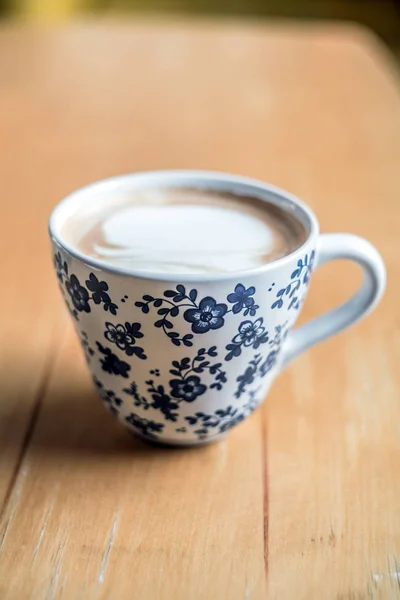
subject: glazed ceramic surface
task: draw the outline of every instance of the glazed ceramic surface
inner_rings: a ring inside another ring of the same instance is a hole
[[[291,195],[259,182],[226,175],[184,171],[133,175],[112,179],[80,190],[65,200],[55,209],[50,222],[54,264],[63,297],[73,320],[98,392],[109,411],[136,434],[151,440],[171,444],[185,445],[203,443],[217,439],[250,415],[263,399],[282,365],[304,349],[354,322],[377,302],[384,288],[385,272],[380,256],[369,243],[355,236],[340,234],[319,236],[317,220],[310,210]],[[62,240],[59,234],[60,226],[67,215],[80,202],[92,199],[99,189],[135,188],[155,183],[166,185],[199,185],[213,189],[225,189],[247,194],[256,193],[261,197],[288,207],[298,215],[308,232],[306,243],[292,254],[253,271],[211,276],[129,273],[81,255]],[[344,305],[291,333],[306,295],[315,266],[336,257],[353,259],[365,269],[364,283],[356,295]]]

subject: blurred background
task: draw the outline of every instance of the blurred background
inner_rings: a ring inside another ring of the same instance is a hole
[[[91,15],[104,16],[139,15],[165,16],[172,15],[234,16],[263,18],[280,17],[303,19],[331,19],[355,21],[370,27],[389,45],[400,58],[400,0],[0,0],[0,16],[4,18],[10,17],[46,21],[63,20]]]

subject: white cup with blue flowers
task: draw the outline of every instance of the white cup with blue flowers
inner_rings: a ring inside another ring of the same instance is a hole
[[[311,346],[344,329],[361,318],[377,304],[385,288],[385,267],[377,250],[366,240],[350,234],[320,234],[317,219],[309,207],[292,195],[266,183],[227,174],[192,171],[169,171],[132,174],[93,184],[75,192],[58,204],[51,215],[49,227],[55,267],[60,287],[82,345],[98,393],[110,412],[135,434],[150,441],[173,445],[197,445],[217,440],[249,416],[264,399],[275,377],[290,360]],[[63,224],[74,209],[85,203],[96,202],[97,195],[105,190],[136,189],[150,185],[171,187],[175,186],[221,190],[258,198],[285,208],[301,222],[307,232],[305,242],[294,252],[254,269],[218,274],[153,274],[108,264],[84,254],[64,239],[62,234]],[[349,259],[361,266],[364,276],[360,289],[346,302],[298,328],[294,327],[307,293],[314,268],[334,259]]]

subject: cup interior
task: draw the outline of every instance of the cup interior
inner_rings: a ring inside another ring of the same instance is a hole
[[[276,206],[290,214],[301,223],[306,232],[306,239],[299,249],[281,258],[251,270],[249,273],[264,271],[292,259],[294,254],[301,253],[311,238],[317,236],[319,229],[317,219],[309,207],[293,195],[270,184],[244,177],[215,172],[182,170],[184,171],[158,171],[129,174],[115,177],[90,184],[73,192],[57,204],[49,219],[49,235],[55,243],[77,259],[88,265],[105,271],[140,277],[140,278],[170,280],[176,279],[176,275],[167,273],[146,273],[142,271],[135,274],[134,270],[110,264],[83,254],[64,239],[62,233],[63,224],[78,210],[93,210],[93,206],[100,208],[103,202],[109,201],[110,196],[117,194],[121,197],[136,190],[156,187],[169,188],[186,187],[232,193],[238,196],[251,196]],[[222,274],[192,275],[188,274],[180,275],[181,280],[194,281],[217,280],[235,278],[237,274],[230,272]]]

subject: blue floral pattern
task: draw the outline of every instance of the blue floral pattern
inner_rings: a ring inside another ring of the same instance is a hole
[[[173,361],[170,373],[175,376],[179,377],[179,380],[171,380],[170,382],[171,388],[175,388],[179,385],[175,382],[187,381],[188,377],[193,377],[192,373],[200,374],[207,370],[208,370],[211,375],[215,376],[215,380],[210,386],[210,388],[220,391],[227,380],[225,371],[221,369],[223,363],[217,363],[211,364],[211,361],[207,360],[207,357],[212,358],[217,356],[216,346],[212,346],[207,350],[204,348],[200,348],[192,361],[187,356],[180,361]]]
[[[104,311],[109,311],[112,315],[117,315],[118,306],[112,302],[108,292],[108,284],[103,281],[99,281],[94,273],[90,273],[88,278],[83,285],[75,274],[69,275],[69,270],[67,262],[62,260],[60,252],[57,252],[54,257],[54,263],[56,270],[57,276],[61,285],[64,285],[75,310],[70,309],[71,314],[78,320],[78,312],[91,313],[90,301],[97,305],[102,303]]]
[[[233,303],[232,312],[235,314],[240,313],[244,308],[244,316],[249,315],[254,317],[259,306],[255,304],[254,298],[252,298],[256,291],[254,286],[250,286],[247,290],[244,285],[239,283],[236,286],[233,293],[229,294],[227,297],[228,302]]]
[[[146,354],[144,352],[143,348],[135,345],[137,339],[143,338],[143,333],[140,331],[141,327],[141,323],[133,323],[125,322],[125,324],[120,324],[114,325],[109,322],[105,322],[106,330],[104,333],[105,338],[111,343],[113,343],[128,356],[134,355],[143,360],[147,358]]]
[[[179,416],[178,410],[181,399],[175,399],[165,390],[164,386],[160,384],[156,386],[153,380],[148,380],[146,383],[148,386],[147,390],[151,396],[152,400],[151,404],[144,404],[144,409],[149,406],[154,409],[160,411],[164,416],[165,420],[176,422]]]
[[[238,387],[235,393],[235,397],[239,399],[246,390],[247,386],[251,385],[257,379],[265,377],[272,369],[276,364],[281,348],[282,343],[287,335],[286,323],[282,326],[277,326],[275,329],[275,336],[268,342],[271,349],[267,356],[263,357],[260,353],[256,354],[250,361],[243,374],[237,377]]]
[[[155,422],[155,421],[147,419],[141,417],[135,413],[131,413],[130,415],[125,418],[125,420],[129,425],[132,429],[136,431],[143,436],[151,440],[155,440],[158,438],[158,434],[162,433],[165,424]]]
[[[98,349],[104,356],[100,361],[103,371],[104,371],[110,374],[117,375],[127,378],[131,367],[129,364],[119,359],[118,356],[113,353],[111,349],[103,346],[98,342],[96,342]]]
[[[222,303],[218,305],[212,297],[205,297],[200,302],[198,308],[190,309],[186,310],[184,314],[184,319],[192,324],[192,331],[195,333],[205,333],[212,329],[218,329],[224,325],[224,317],[227,312],[227,305]]]
[[[285,302],[289,301],[287,306],[287,310],[299,310],[305,296],[305,295],[313,269],[315,258],[315,251],[313,250],[310,255],[306,254],[303,259],[298,260],[296,269],[291,274],[291,280],[286,287],[279,289],[276,295],[276,299],[271,306],[272,310],[276,308],[280,309],[284,307]]]
[[[231,343],[226,346],[226,350],[229,350],[224,360],[229,361],[233,358],[240,356],[243,347],[248,347],[250,346],[255,349],[258,349],[260,345],[268,342],[268,333],[263,325],[263,318],[261,317],[254,322],[247,320],[239,324],[238,332],[231,341]]]
[[[70,279],[65,282],[65,286],[67,291],[71,298],[73,304],[75,308],[78,312],[84,311],[85,312],[90,312],[89,297],[88,291],[80,283],[78,279],[75,275],[71,275]]]
[[[93,381],[109,411],[123,421],[135,432],[147,438],[186,443],[213,438],[227,431],[245,419],[258,404],[268,383],[263,378],[273,377],[278,367],[284,339],[295,320],[295,312],[301,306],[315,261],[315,253],[310,251],[297,260],[275,281],[263,281],[262,288],[240,282],[228,285],[222,295],[218,292],[219,286],[212,284],[196,289],[183,284],[148,287],[145,279],[123,288],[124,283],[110,274],[110,280],[102,281],[99,274],[62,258],[63,254],[56,251],[54,261],[60,286],[69,311],[78,322],[76,326],[86,358],[96,376]],[[256,299],[260,301],[261,288],[275,299],[267,303],[262,313]],[[119,293],[120,307],[112,301],[110,287],[114,296]],[[148,363],[144,374],[140,360]],[[120,318],[111,318],[120,310]],[[209,340],[203,347],[199,348],[203,340]],[[153,295],[143,293],[157,289]],[[219,348],[210,344],[218,340]],[[135,319],[141,312],[144,319]],[[95,339],[89,340],[94,331]]]
[[[255,304],[253,296],[256,290],[253,286],[246,289],[244,285],[239,283],[233,292],[227,296],[227,301],[234,306],[228,310],[227,304],[218,302],[210,296],[204,297],[197,303],[198,291],[192,288],[187,294],[186,287],[179,283],[174,290],[165,290],[163,298],[156,298],[147,294],[142,297],[142,301],[138,301],[134,304],[141,309],[144,314],[148,314],[151,306],[157,309],[157,313],[161,318],[154,322],[155,327],[161,328],[175,346],[185,345],[189,347],[193,345],[193,334],[187,334],[180,336],[178,332],[172,331],[174,326],[171,319],[177,317],[185,308],[183,316],[186,321],[191,324],[191,331],[196,334],[203,334],[223,327],[226,315],[230,313],[237,314],[243,310],[243,314],[254,316],[259,306]]]
[[[198,396],[202,395],[206,391],[207,387],[201,383],[200,377],[196,375],[192,375],[184,379],[175,379],[170,381],[171,389],[171,396],[174,398],[180,399],[186,402],[193,402]]]
[[[137,383],[133,382],[122,391],[134,398],[134,405],[145,410],[150,408],[161,411],[167,421],[177,421],[179,415],[178,410],[180,402],[191,403],[204,394],[208,388],[201,380],[199,375],[207,371],[216,378],[209,388],[220,391],[227,380],[225,372],[221,370],[222,364],[218,363],[211,364],[207,357],[213,357],[217,356],[215,345],[207,350],[202,347],[192,361],[187,356],[180,361],[173,361],[169,373],[175,377],[169,381],[169,390],[165,390],[165,386],[156,384],[153,379],[147,381],[147,391],[150,395],[151,400],[139,393]]]
[[[151,397],[150,401],[144,396],[140,395],[137,384],[133,381],[128,388],[124,388],[124,392],[133,397],[135,406],[140,407],[146,411],[151,408],[160,411],[164,416],[166,420],[172,421],[176,421],[178,417],[177,409],[180,407],[177,401],[172,399],[166,392],[163,385],[155,385],[154,380],[148,380],[147,383],[148,387],[147,390]]]
[[[249,393],[249,398],[246,404],[240,409],[229,405],[225,408],[218,409],[212,414],[208,414],[198,411],[194,415],[185,417],[185,419],[191,428],[196,427],[193,431],[200,441],[208,438],[210,434],[216,435],[226,432],[241,422],[255,410],[259,403],[256,398],[258,390]],[[187,427],[180,427],[175,430],[178,433],[187,433]]]

